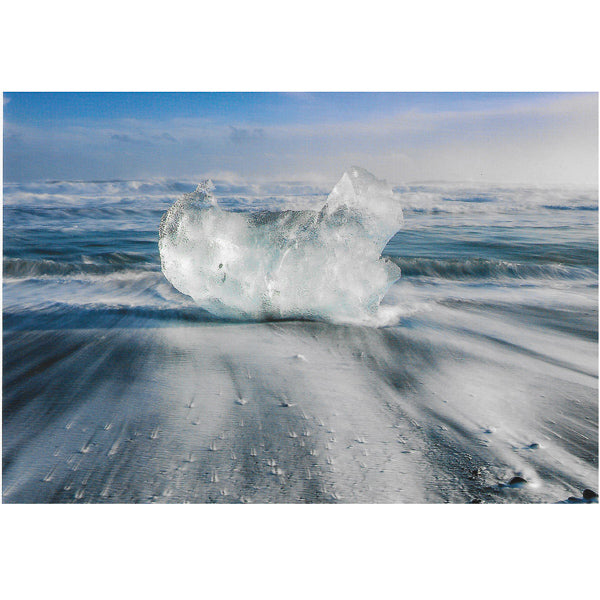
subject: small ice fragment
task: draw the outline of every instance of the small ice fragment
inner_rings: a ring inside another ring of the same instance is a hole
[[[528,483],[527,480],[522,477],[518,476],[514,476],[509,482],[508,485],[511,487],[519,488]]]
[[[284,399],[280,400],[280,406],[283,407],[291,407],[295,406],[295,403],[290,402],[287,398],[282,398]]]
[[[468,479],[473,480],[477,479],[478,477],[482,475],[482,469],[479,467],[475,467],[477,468],[472,469],[468,478]]]
[[[300,360],[304,362],[308,362],[308,361],[304,355],[300,354],[297,354],[293,357],[296,359]]]
[[[117,453],[120,443],[117,439],[116,443],[115,441],[108,452],[108,456],[112,456]]]

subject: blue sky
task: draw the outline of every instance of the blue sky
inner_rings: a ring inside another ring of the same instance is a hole
[[[333,181],[350,165],[357,164],[394,183],[428,180],[515,182],[539,184],[566,183],[595,184],[598,174],[598,99],[596,94],[490,93],[28,93],[4,93],[4,177],[6,181],[28,181],[50,179],[115,179],[228,177],[232,179],[283,179]]]
[[[361,118],[379,114],[388,114],[404,110],[417,109],[429,112],[452,110],[464,111],[518,104],[528,99],[533,100],[560,96],[560,94],[470,93],[263,93],[63,93],[32,93],[6,94],[10,101],[5,111],[5,118],[10,121],[35,123],[52,121],[67,122],[72,120],[93,121],[127,118],[145,119],[192,118],[199,116],[216,120],[241,121],[263,125],[300,122],[311,123],[327,121],[332,119]]]

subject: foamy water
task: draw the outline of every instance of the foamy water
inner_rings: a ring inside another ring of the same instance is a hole
[[[598,486],[597,371],[597,190],[437,183],[365,189],[356,183],[365,174],[358,170],[337,186],[295,182],[215,183],[214,201],[193,193],[197,182],[46,182],[4,186],[4,256],[3,495],[6,502],[185,502],[447,502],[580,502],[584,489]],[[176,229],[159,246],[159,225],[168,212]],[[516,475],[527,483],[510,486]]]

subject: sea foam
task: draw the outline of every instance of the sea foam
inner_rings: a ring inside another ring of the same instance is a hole
[[[403,215],[398,197],[387,184],[361,168],[353,167],[337,183],[320,210],[290,211],[234,212],[223,209],[212,194],[210,181],[203,182],[195,190],[176,201],[161,219],[159,245],[162,271],[171,284],[179,291],[192,297],[198,305],[218,316],[257,319],[305,318],[357,323],[379,323],[390,318],[379,306],[390,285],[400,277],[400,268],[380,255],[387,242],[402,227]]]

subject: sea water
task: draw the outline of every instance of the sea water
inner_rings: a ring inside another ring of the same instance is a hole
[[[306,182],[236,183],[214,180],[214,190],[191,181],[52,181],[4,186],[3,359],[3,497],[5,502],[474,502],[576,502],[587,487],[597,491],[598,198],[596,189],[445,183],[390,186],[358,169],[350,169],[337,185]],[[515,475],[527,480],[522,486],[509,484]]]

